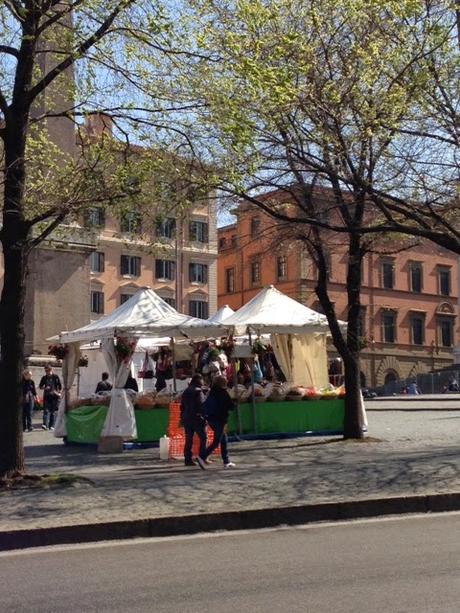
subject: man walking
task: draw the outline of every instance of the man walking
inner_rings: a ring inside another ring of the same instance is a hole
[[[192,452],[193,436],[195,432],[200,440],[200,455],[204,455],[206,448],[206,440],[205,421],[203,413],[203,405],[205,398],[203,391],[203,379],[201,375],[197,374],[192,377],[189,385],[183,393],[181,401],[181,419],[185,432],[185,436],[184,457],[186,466],[194,466],[195,464],[192,458]]]
[[[44,390],[43,397],[43,423],[42,428],[45,430],[54,430],[55,416],[57,411],[62,388],[61,382],[58,375],[54,374],[50,363],[45,368],[45,374],[40,381],[39,388]]]

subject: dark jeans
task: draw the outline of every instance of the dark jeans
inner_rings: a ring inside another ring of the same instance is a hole
[[[206,451],[206,438],[205,421],[197,421],[199,422],[184,423],[185,438],[184,455],[185,462],[188,463],[192,461],[192,452],[193,436],[195,432],[200,440],[200,447],[199,454],[202,458]]]
[[[23,430],[28,430],[32,429],[32,419],[34,404],[34,398],[30,399],[30,400],[23,402],[22,408]]]
[[[227,435],[225,432],[225,427],[226,423],[218,420],[213,420],[212,418],[208,418],[208,423],[213,431],[213,442],[206,449],[204,455],[200,453],[200,457],[205,459],[221,444],[221,453],[222,459],[225,464],[229,463],[228,448],[228,442]]]
[[[56,413],[58,409],[58,401],[60,401],[56,398],[44,399],[43,416],[43,424],[48,428],[54,427]]]

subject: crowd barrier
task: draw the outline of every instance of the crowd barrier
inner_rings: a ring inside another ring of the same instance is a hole
[[[169,438],[169,459],[183,459],[184,457],[185,435],[184,430],[180,424],[180,403],[173,403],[175,402],[169,404],[169,411],[167,431],[167,435]],[[193,439],[192,452],[193,457],[197,456],[199,452],[199,444],[200,442],[198,436],[195,434]],[[213,440],[213,432],[209,427],[207,430],[207,445],[211,444]],[[220,446],[212,452],[215,456],[220,454]]]

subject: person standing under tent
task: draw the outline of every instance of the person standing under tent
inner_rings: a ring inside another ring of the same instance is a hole
[[[33,410],[36,400],[37,402],[37,394],[35,384],[32,378],[32,373],[26,369],[23,373],[22,382],[22,388],[23,404],[22,402],[23,431],[33,432],[32,421]]]
[[[166,351],[161,350],[158,356],[155,373],[156,379],[155,387],[158,392],[166,387],[166,380],[172,378],[172,361],[170,357]]]
[[[133,392],[138,393],[139,389],[138,390],[138,385],[136,379],[131,375],[133,374],[129,373],[125,384],[124,387],[125,390],[130,390]]]
[[[206,419],[214,434],[213,441],[196,459],[199,465],[203,470],[206,469],[207,458],[220,444],[221,448],[221,454],[224,465],[227,469],[235,467],[235,464],[229,460],[227,435],[225,429],[228,419],[229,413],[234,407],[234,403],[227,391],[227,380],[223,375],[215,377],[209,394],[204,404],[204,411]]]
[[[48,364],[45,368],[45,374],[40,381],[39,388],[43,390],[43,421],[42,428],[45,430],[54,430],[55,415],[58,409],[59,400],[61,396],[62,385],[59,376],[53,373],[51,364]]]
[[[194,433],[196,433],[200,440],[200,455],[204,455],[206,451],[206,436],[205,421],[203,411],[203,406],[205,399],[203,388],[204,381],[201,375],[197,374],[192,377],[189,385],[184,391],[182,396],[180,409],[181,419],[185,432],[184,460],[186,466],[193,466],[195,463],[192,458],[192,446]]]
[[[113,390],[112,389],[112,384],[109,380],[109,373],[105,372],[103,372],[101,376],[101,381],[98,382],[96,388],[95,393],[97,394],[101,392],[105,392]]]

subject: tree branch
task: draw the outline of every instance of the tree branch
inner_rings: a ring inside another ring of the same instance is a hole
[[[37,246],[43,241],[63,222],[66,217],[68,213],[64,212],[57,216],[40,234],[28,242],[28,251],[30,252],[33,248]]]
[[[68,7],[64,10],[58,10],[54,12],[53,16],[43,23],[37,30],[37,35],[40,36],[43,32],[65,16],[72,12],[72,11],[85,1],[83,0],[74,0],[76,1],[72,4],[66,6]],[[57,4],[56,2],[52,4]]]
[[[40,93],[44,90],[60,75],[68,68],[74,64],[76,60],[84,56],[86,52],[105,36],[118,15],[125,9],[132,4],[136,0],[121,0],[116,7],[104,21],[100,27],[96,31],[77,47],[75,51],[46,74],[30,91],[28,95],[28,102],[30,105]]]
[[[5,120],[7,119],[7,116],[9,112],[9,106],[7,101],[6,98],[1,90],[0,91],[0,109],[4,116]]]
[[[3,53],[11,55],[18,59],[19,55],[19,51],[15,48],[7,45],[0,45],[0,53]]]

